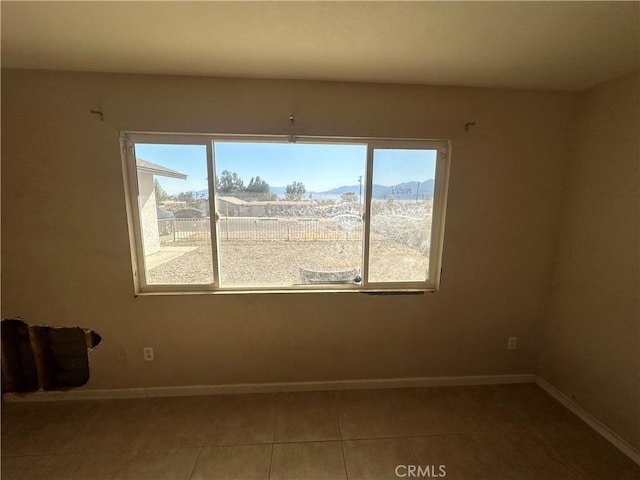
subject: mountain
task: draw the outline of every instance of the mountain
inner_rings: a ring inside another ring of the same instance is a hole
[[[360,190],[359,191],[360,187],[359,185],[356,185],[352,186],[343,186],[339,187],[329,190],[321,192],[316,192],[319,193],[337,195],[341,195],[347,193],[353,193],[358,194]],[[363,192],[364,190],[364,184],[363,186]]]
[[[372,198],[383,198],[388,197],[409,199],[418,196],[432,196],[434,191],[434,179],[429,179],[422,182],[407,182],[389,186],[373,184]],[[319,193],[341,195],[345,193],[359,193],[360,185],[353,185],[351,186],[343,186]]]

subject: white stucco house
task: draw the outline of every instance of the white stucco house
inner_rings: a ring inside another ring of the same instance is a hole
[[[260,217],[282,215],[290,214],[295,208],[312,206],[314,204],[309,201],[289,201],[285,200],[265,201],[247,201],[231,196],[218,196],[216,200],[217,210],[220,215],[224,217]]]
[[[162,176],[187,180],[187,175],[147,161],[142,159],[136,158],[136,162],[139,192],[139,204],[145,256],[159,251],[160,247],[160,240],[157,216],[157,208],[155,194],[155,187],[154,176]]]

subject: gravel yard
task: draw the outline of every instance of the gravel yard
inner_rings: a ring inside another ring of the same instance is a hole
[[[362,254],[360,241],[327,241],[245,240],[221,241],[220,247],[221,265],[221,282],[223,286],[244,285],[288,285],[301,283],[300,268],[322,271],[347,270],[360,266]],[[424,278],[429,259],[418,251],[391,241],[374,241],[370,249],[371,253],[370,280],[375,281],[399,281],[409,279],[419,280]],[[210,246],[201,246],[196,249],[155,267],[148,272],[148,283],[153,284],[171,283],[200,284],[211,283],[213,278]]]

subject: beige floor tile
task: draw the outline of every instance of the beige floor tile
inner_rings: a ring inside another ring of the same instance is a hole
[[[491,431],[504,431],[524,429],[525,427],[508,407],[494,397],[493,392],[484,387],[434,387],[430,388],[407,389],[403,391],[398,391],[394,397],[399,417],[403,424],[407,435],[413,436],[437,434]]]
[[[140,448],[147,427],[154,419],[150,408],[151,404],[150,399],[129,399],[119,400],[106,400],[102,402],[99,409],[90,422],[84,424],[74,432],[74,438],[65,446],[64,453],[89,453],[115,451],[125,451]]]
[[[151,399],[149,403],[149,419],[143,429],[143,433],[138,442],[140,448],[146,449],[199,447],[203,445],[209,431],[214,414],[217,397],[183,397]]]
[[[515,431],[513,432],[498,432],[451,435],[437,435],[425,437],[411,437],[409,441],[420,466],[435,466],[436,472],[442,464],[448,477],[463,480],[499,479],[530,480],[579,480],[577,475],[532,431]]]
[[[418,464],[406,439],[402,438],[390,438],[384,439],[343,441],[344,453],[348,480],[366,480],[389,479],[398,480],[399,476],[395,472],[405,473],[404,467]]]
[[[235,445],[216,447],[206,447],[202,449],[193,473],[190,480],[268,480],[272,445],[267,443],[260,445]]]
[[[523,424],[532,427],[559,426],[571,426],[582,424],[581,420],[543,390],[535,384],[514,384],[510,385],[496,385],[491,387],[497,399],[508,405],[508,407],[513,410]]]
[[[274,444],[270,476],[270,480],[332,480],[347,479],[341,443],[337,441],[315,442]]]
[[[1,427],[3,436],[13,433],[21,428],[22,428],[41,412],[41,408],[38,408],[38,404],[31,402],[17,402],[15,403],[2,403],[1,410]]]
[[[39,422],[32,422],[3,436],[2,449],[2,455],[39,455],[63,452],[68,444],[72,443],[74,439],[72,433],[79,426],[66,424],[62,419],[47,419]]]
[[[86,401],[54,401],[28,402],[6,403],[2,405],[2,427],[6,426],[5,422],[16,421],[20,423],[24,423],[33,420],[40,420],[46,418],[60,418],[71,421],[85,420],[98,412],[102,405],[102,401],[94,400],[88,400]]]
[[[280,395],[279,400],[274,438],[274,442],[302,442],[328,440],[340,440],[340,435],[335,398],[335,392],[305,392],[301,393],[284,393]]]
[[[221,397],[220,402],[215,411],[209,434],[205,442],[206,446],[242,444],[252,444],[271,443],[273,439],[277,406],[277,394],[252,394],[248,395],[229,395]]]
[[[2,457],[0,464],[1,480],[43,480],[50,479],[48,466],[51,461],[52,455],[45,456],[14,456]]]
[[[93,401],[6,404],[2,406],[2,479],[56,480],[129,478],[136,479],[188,478],[195,466],[194,478],[267,478],[270,466],[273,478],[307,478],[344,478],[345,468],[350,480],[361,478],[394,478],[397,465],[406,465],[399,473],[409,474],[408,466],[415,466],[414,473],[438,473],[437,467],[444,464],[449,478],[532,479],[601,479],[640,480],[640,468],[536,385],[521,385],[373,390],[369,391],[321,392]],[[343,465],[339,469],[337,439],[341,432],[343,439]]]
[[[412,437],[408,439],[417,460],[417,464],[424,468],[429,467],[439,473],[442,466],[447,476],[457,480],[478,480],[491,478],[495,473],[495,467],[491,449],[476,435],[470,434],[450,434],[446,435],[433,435],[426,437]]]
[[[400,436],[404,436],[405,431],[403,425],[397,413],[397,409],[393,401],[393,396],[388,390],[355,390],[337,392],[336,397],[341,435],[343,439],[361,439]]]
[[[603,437],[586,424],[573,426],[551,427],[538,430],[538,432],[564,460],[570,463],[580,474],[586,480],[595,479],[614,478],[618,480],[640,480],[640,466],[635,463],[611,444]]]
[[[73,454],[53,455],[47,466],[48,473],[47,480],[110,480],[114,479],[126,455],[126,452],[104,452],[106,453]]]
[[[12,422],[8,420],[3,423],[9,424],[7,433],[3,431],[2,455],[38,455],[69,452],[72,444],[77,440],[78,432],[95,420],[101,402],[79,402],[35,402],[23,405],[17,410],[22,413],[16,415],[16,419]],[[10,411],[2,414],[9,415]]]
[[[393,399],[399,419],[403,426],[405,435],[421,435],[443,433],[454,433],[457,429],[458,420],[455,415],[448,414],[448,406],[439,394],[438,388],[427,388],[423,389],[407,389],[395,392]]]
[[[122,464],[115,478],[119,480],[188,480],[192,472],[197,460],[201,448],[190,448],[186,449],[163,449],[138,451],[130,452],[123,457]]]

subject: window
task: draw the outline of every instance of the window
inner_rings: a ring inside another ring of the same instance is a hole
[[[137,292],[211,291],[216,292],[327,290],[376,292],[437,290],[439,280],[450,147],[447,141],[271,136],[238,136],[124,133],[123,138],[132,251]]]

